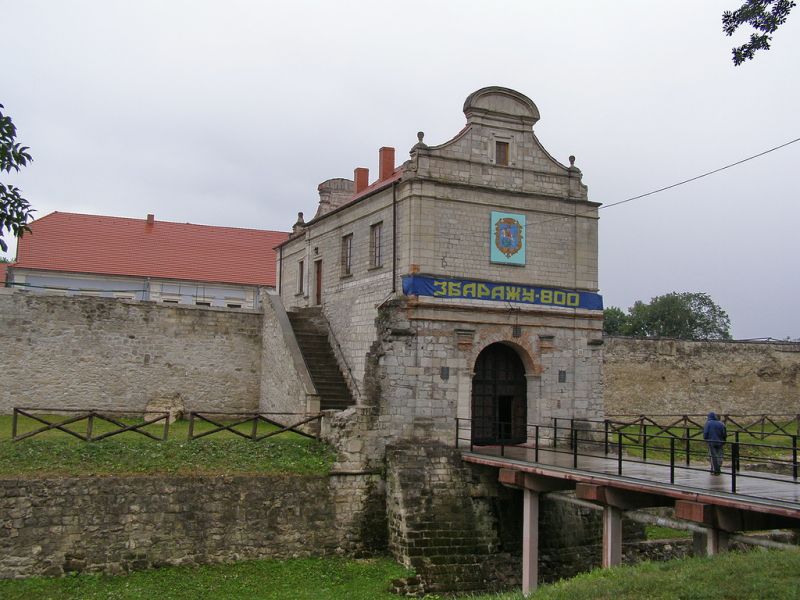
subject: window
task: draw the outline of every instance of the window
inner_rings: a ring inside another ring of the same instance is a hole
[[[300,260],[298,263],[298,273],[297,290],[297,294],[302,294],[304,291],[304,261]]]
[[[382,221],[371,226],[370,235],[370,264],[372,268],[382,267]]]
[[[180,302],[176,299],[168,299],[164,298],[163,300],[162,298],[162,303],[177,304]]]
[[[495,163],[498,165],[508,166],[509,162],[509,143],[505,142],[497,141],[495,143]]]
[[[352,247],[353,235],[349,234],[342,237],[341,257],[341,268],[342,276],[351,275],[352,263]]]
[[[227,308],[240,309],[242,308],[242,304],[238,303],[228,303],[226,304]]]
[[[209,301],[197,301],[196,300],[195,305],[200,306],[210,307],[211,306],[211,302]]]

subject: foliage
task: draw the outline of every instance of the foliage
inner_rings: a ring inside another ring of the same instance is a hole
[[[704,339],[730,339],[730,320],[726,312],[713,301],[708,294],[696,292],[674,292],[652,298],[649,304],[637,300],[625,315],[618,307],[610,307],[604,311],[604,332],[609,335],[624,335],[638,337],[664,337],[695,340]]]
[[[0,250],[7,251],[7,245],[2,238],[4,231],[8,231],[17,237],[30,230],[26,224],[33,210],[28,203],[21,195],[17,187],[0,183]],[[16,140],[16,128],[10,117],[1,112],[4,107],[0,103],[0,172],[19,171],[20,167],[26,166],[32,159],[28,152],[29,148],[21,145]]]
[[[52,431],[17,442],[11,442],[11,416],[0,416],[0,476],[20,475],[24,476],[65,475],[109,475],[169,473],[186,474],[273,473],[324,474],[329,472],[335,456],[326,444],[291,433],[283,433],[259,442],[250,441],[226,432],[187,442],[187,423],[181,420],[171,426],[169,440],[156,441],[131,432],[94,442],[85,442],[61,432]],[[18,432],[23,433],[34,428],[31,423],[20,424]],[[151,426],[147,429],[156,435],[160,435],[160,426]],[[94,433],[102,433],[104,427],[97,422]],[[208,425],[196,425],[195,432],[201,432]]]
[[[732,49],[733,63],[737,66],[748,60],[752,60],[757,50],[769,50],[772,36],[779,27],[784,24],[791,10],[796,4],[794,0],[745,0],[741,7],[734,11],[725,11],[722,16],[723,30],[727,36],[732,36],[741,25],[749,24],[758,32],[751,33],[749,42]]]

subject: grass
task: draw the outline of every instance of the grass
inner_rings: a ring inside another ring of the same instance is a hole
[[[355,560],[329,559],[309,559],[249,561],[228,565],[165,568],[119,576],[81,575],[62,578],[33,578],[22,580],[0,580],[0,596],[5,600],[89,600],[110,599],[129,600],[146,599],[177,600],[201,598],[205,600],[312,600],[397,600],[397,596],[388,591],[391,579],[408,575],[408,571],[387,559]],[[550,585],[543,585],[529,598],[533,600],[628,600],[689,598],[703,600],[748,600],[752,599],[797,600],[800,596],[800,551],[756,551],[746,553],[729,553],[707,558],[695,558],[598,570]],[[465,596],[473,600],[523,600],[519,591],[502,594]]]
[[[187,442],[188,422],[180,421],[172,424],[167,441],[156,441],[135,433],[129,432],[94,442],[84,442],[64,432],[51,431],[17,442],[11,442],[11,416],[0,416],[0,476],[52,476],[160,474],[225,474],[240,473],[275,474],[281,473],[322,474],[329,472],[334,459],[333,451],[323,443],[289,432],[256,442],[225,432]],[[38,425],[27,419],[20,422],[18,434],[35,429]],[[94,435],[110,430],[113,426],[96,421]],[[150,425],[147,430],[160,436],[161,425]],[[76,431],[85,431],[86,421],[70,426]],[[195,431],[200,432],[212,428],[207,424],[196,424]],[[274,427],[260,424],[259,434],[266,432]],[[241,426],[242,431],[249,432],[249,427]]]
[[[88,600],[135,599],[188,600],[236,600],[337,599],[360,600],[398,600],[399,596],[388,592],[390,580],[410,573],[389,559],[361,560],[331,559],[295,559],[287,561],[267,560],[242,562],[230,565],[217,565],[188,568],[178,567],[139,572],[122,576],[79,575],[59,579],[51,578],[32,578],[24,580],[0,580],[0,596],[5,600]]]

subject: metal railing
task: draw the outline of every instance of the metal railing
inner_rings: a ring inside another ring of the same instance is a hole
[[[579,470],[582,458],[614,459],[616,463],[616,475],[625,475],[625,465],[648,464],[669,468],[669,483],[674,484],[677,471],[708,471],[708,462],[701,468],[697,466],[700,460],[708,461],[708,445],[702,438],[702,429],[682,429],[683,435],[675,435],[673,431],[626,431],[622,425],[610,420],[568,419],[553,419],[552,424],[526,424],[524,439],[502,440],[481,444],[474,437],[471,419],[457,418],[456,446],[476,453],[497,454],[502,457],[513,458],[524,450],[524,459],[539,463],[542,451],[571,457],[570,466]],[[724,474],[730,475],[730,491],[736,494],[740,478],[798,483],[798,436],[794,433],[772,432],[767,435],[782,443],[771,444],[741,441],[744,430],[734,430],[733,441],[724,441],[723,446],[729,458]],[[758,465],[791,474],[791,479],[763,470],[742,470],[742,464],[754,460]],[[488,423],[492,431],[503,431],[513,427],[510,423]]]

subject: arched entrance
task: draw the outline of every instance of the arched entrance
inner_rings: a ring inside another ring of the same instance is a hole
[[[485,347],[476,360],[472,384],[472,441],[476,444],[513,444],[526,442],[527,401],[525,370],[522,360],[513,348],[500,343],[496,343]]]

